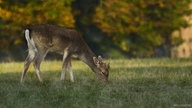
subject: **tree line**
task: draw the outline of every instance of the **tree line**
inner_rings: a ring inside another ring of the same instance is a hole
[[[9,50],[25,47],[25,42],[22,32],[26,25],[41,24],[54,24],[66,27],[71,27],[77,29],[84,37],[88,43],[96,53],[101,52],[107,56],[118,56],[119,53],[125,56],[132,57],[152,57],[158,55],[156,50],[159,49],[163,52],[163,56],[169,56],[171,47],[178,45],[182,42],[181,37],[171,37],[172,32],[181,28],[181,27],[185,27],[190,26],[184,18],[191,15],[190,4],[192,0],[45,0],[35,0],[31,1],[27,0],[0,0],[0,53],[2,57],[7,55],[7,53],[12,52]]]

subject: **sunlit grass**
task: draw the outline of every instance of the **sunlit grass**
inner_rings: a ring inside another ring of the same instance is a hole
[[[164,58],[162,59],[128,59],[108,60],[105,62],[110,62],[111,66],[111,69],[108,83],[104,84],[99,81],[89,67],[82,62],[76,60],[72,62],[74,73],[75,78],[75,82],[73,83],[70,82],[68,72],[65,81],[60,81],[60,78],[62,63],[61,61],[44,61],[41,66],[43,81],[45,82],[41,83],[39,82],[35,73],[33,66],[31,65],[27,74],[24,85],[20,84],[20,76],[23,69],[23,62],[4,63],[0,63],[0,108],[9,107],[15,108],[28,107],[32,108],[41,107],[51,108],[54,107],[90,107],[101,108],[112,107],[116,108],[123,107],[127,108],[131,107],[144,107],[148,108],[165,107],[172,107],[181,105],[187,105],[192,107],[192,59],[168,59]]]

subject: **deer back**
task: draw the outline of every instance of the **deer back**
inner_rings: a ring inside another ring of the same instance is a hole
[[[31,34],[30,35],[33,39],[37,48],[40,49],[47,49],[51,51],[62,53],[66,49],[70,50],[70,52],[80,52],[82,48],[80,47],[85,47],[87,46],[84,41],[80,34],[75,30],[73,29],[61,27],[53,25],[34,25],[36,26],[31,26],[27,29],[29,29]]]

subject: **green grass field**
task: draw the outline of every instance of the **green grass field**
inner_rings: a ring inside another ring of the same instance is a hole
[[[0,63],[0,108],[69,108],[115,108],[192,108],[192,59],[163,59],[135,59],[113,60],[107,60],[111,65],[111,69],[109,78],[109,82],[105,84],[98,81],[95,75],[83,62],[77,61],[72,62],[74,72],[75,82],[73,83],[69,81],[69,75],[67,72],[65,81],[60,81],[61,65],[63,64],[59,61],[46,61],[41,64],[42,75],[44,82],[40,83],[38,80],[32,65],[31,66],[27,74],[24,85],[20,84],[20,76],[23,69],[23,63],[18,62],[8,63]]]

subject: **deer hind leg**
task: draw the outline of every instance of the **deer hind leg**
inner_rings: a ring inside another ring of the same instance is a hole
[[[35,56],[35,51],[31,50],[29,50],[29,52],[24,64],[24,69],[21,76],[21,84],[24,80],[24,78],[29,67],[32,61],[34,60]]]
[[[72,82],[74,82],[74,78],[72,69],[71,60],[69,60],[68,64],[68,68],[70,76],[71,83]]]
[[[43,81],[40,74],[41,73],[40,69],[40,65],[41,63],[44,59],[48,51],[40,51],[42,52],[38,52],[34,60],[34,67],[36,71],[37,76],[40,82],[42,82]]]

